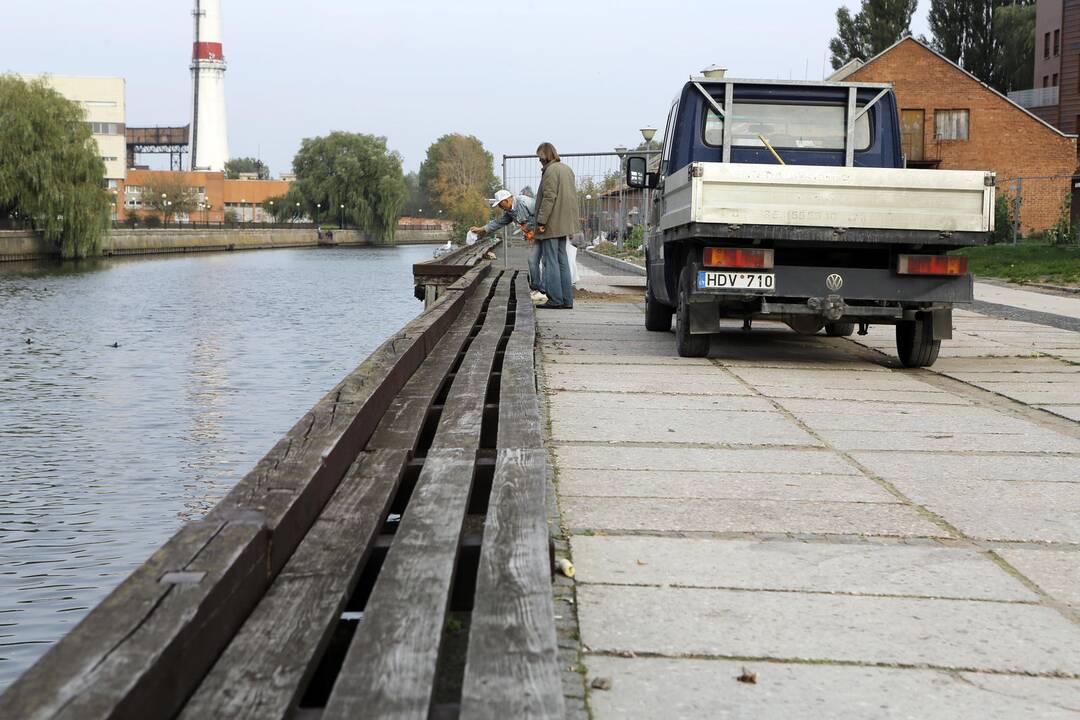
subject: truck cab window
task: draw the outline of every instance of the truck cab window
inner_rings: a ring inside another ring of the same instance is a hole
[[[759,135],[763,136],[777,149],[844,150],[846,130],[845,119],[846,108],[838,105],[801,105],[770,103],[735,103],[733,108],[732,129],[732,147],[763,147]],[[704,138],[706,145],[720,147],[723,143],[724,121],[709,107],[706,115]],[[871,145],[870,112],[857,119],[855,126],[855,148],[859,151],[867,150]]]

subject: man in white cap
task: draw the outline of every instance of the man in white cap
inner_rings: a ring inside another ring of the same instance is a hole
[[[535,202],[534,198],[524,195],[515,196],[506,189],[500,189],[490,201],[492,209],[497,207],[504,212],[481,227],[471,227],[470,231],[481,237],[494,232],[512,223],[519,225],[526,239],[530,244],[529,271],[529,280],[533,302],[539,304],[547,303],[547,297],[541,285],[541,271],[540,267],[541,245],[531,238],[536,229]]]

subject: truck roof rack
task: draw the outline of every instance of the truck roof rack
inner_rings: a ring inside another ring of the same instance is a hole
[[[894,87],[892,83],[868,83],[850,82],[795,80],[780,80],[719,77],[690,76],[690,82],[702,84],[736,84],[806,86],[827,87],[844,87],[890,89]]]

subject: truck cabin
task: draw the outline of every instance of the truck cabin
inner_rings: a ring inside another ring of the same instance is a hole
[[[694,162],[717,162],[778,164],[777,158],[766,145],[766,141],[786,165],[903,168],[899,122],[891,86],[878,84],[779,81],[696,78],[686,84],[670,108],[660,169],[661,177]],[[850,158],[847,145],[849,116],[853,116]]]

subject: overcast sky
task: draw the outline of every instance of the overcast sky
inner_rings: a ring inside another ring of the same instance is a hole
[[[494,155],[530,153],[545,139],[564,152],[591,152],[640,143],[639,127],[664,123],[667,104],[689,74],[716,63],[739,77],[821,79],[828,41],[835,32],[836,1],[808,0],[670,0],[663,2],[596,0],[508,0],[504,2],[413,0],[222,0],[230,155],[262,155],[275,175],[288,169],[302,139],[338,129],[382,135],[403,155],[405,170],[417,170],[431,141],[450,131],[476,135]],[[127,80],[128,125],[185,125],[190,119],[191,0],[36,0],[29,2],[4,1],[4,40],[0,47],[0,72],[122,76]],[[929,0],[922,0],[912,29],[925,34]]]

